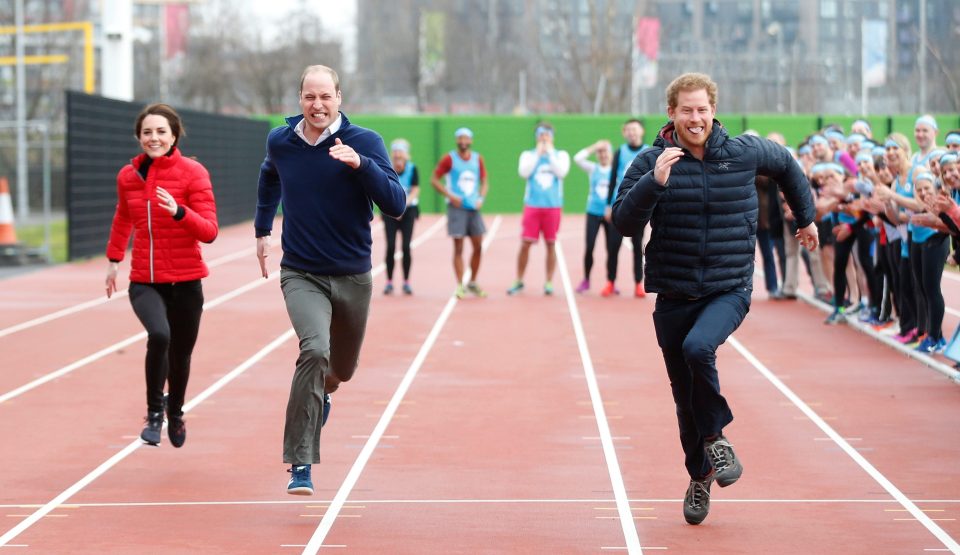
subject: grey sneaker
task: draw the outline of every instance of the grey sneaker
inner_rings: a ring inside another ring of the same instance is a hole
[[[148,412],[147,416],[144,418],[145,424],[140,436],[145,443],[152,445],[159,445],[161,438],[161,430],[163,425],[164,419],[162,412]]]
[[[742,466],[735,454],[732,446],[725,436],[720,435],[715,441],[705,441],[705,448],[706,454],[715,471],[714,478],[720,487],[726,487],[736,482],[742,474]]]
[[[685,495],[683,503],[683,514],[687,523],[693,525],[698,525],[705,519],[709,512],[710,500],[710,487],[713,480],[713,474],[702,480],[691,480]]]

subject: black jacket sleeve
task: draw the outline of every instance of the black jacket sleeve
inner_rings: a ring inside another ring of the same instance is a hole
[[[662,150],[661,148],[649,149],[637,156],[626,171],[613,207],[612,221],[615,227],[624,236],[631,237],[642,231],[644,227],[650,220],[659,199],[666,191],[667,187],[659,184],[653,176],[653,165]]]
[[[763,138],[748,135],[744,135],[738,138],[745,141],[756,151],[757,161],[757,173],[773,178],[777,182],[784,194],[785,198],[793,213],[798,226],[802,228],[807,226],[814,221],[815,209],[809,183],[800,166],[785,147]]]

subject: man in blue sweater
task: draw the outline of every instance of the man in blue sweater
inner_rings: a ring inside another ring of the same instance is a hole
[[[291,464],[288,494],[312,495],[311,464],[319,462],[319,443],[321,428],[329,411],[329,395],[344,381],[350,380],[356,368],[364,335],[372,291],[371,236],[372,204],[376,204],[384,215],[400,218],[407,199],[379,134],[352,124],[339,110],[342,99],[337,72],[327,66],[309,66],[302,73],[299,96],[302,115],[287,118],[287,124],[273,129],[267,139],[266,156],[261,166],[255,224],[258,257],[263,278],[268,278],[267,260],[270,248],[270,236],[278,206],[283,200],[281,287],[290,319],[299,339],[300,349],[287,406],[283,450],[284,463]]]

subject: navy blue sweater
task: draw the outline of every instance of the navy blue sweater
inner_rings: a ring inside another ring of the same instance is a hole
[[[405,209],[406,196],[387,154],[382,138],[373,131],[354,125],[341,113],[342,120],[340,130],[316,146],[308,145],[293,131],[303,115],[286,118],[287,125],[275,128],[268,134],[265,158],[261,166],[258,188],[258,200],[254,223],[257,237],[270,235],[279,203],[283,204],[282,260],[281,265],[320,275],[343,275],[363,273],[371,269],[371,224],[374,202],[386,216],[400,217]],[[328,155],[337,138],[360,154],[361,164],[356,170]]]

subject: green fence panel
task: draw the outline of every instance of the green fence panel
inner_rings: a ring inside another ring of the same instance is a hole
[[[845,134],[849,135],[851,131],[851,127],[854,121],[862,119],[866,121],[870,124],[874,142],[881,144],[890,131],[891,122],[889,117],[884,115],[876,115],[864,117],[844,115],[821,115],[822,126],[826,126],[830,124],[837,124],[843,128]]]
[[[555,145],[571,155],[571,169],[564,182],[564,211],[578,214],[584,211],[588,189],[588,176],[572,162],[574,153],[600,139],[609,139],[615,150],[622,142],[621,129],[624,122],[632,116],[624,114],[552,114],[548,116],[472,115],[431,115],[401,116],[366,114],[353,115],[348,113],[352,122],[378,132],[388,146],[393,139],[404,138],[411,143],[411,159],[417,165],[420,181],[420,211],[431,213],[444,212],[443,197],[433,189],[429,181],[440,157],[456,148],[454,132],[459,127],[469,127],[474,133],[473,149],[483,156],[490,186],[484,207],[486,213],[519,213],[522,208],[525,182],[517,173],[519,157],[522,151],[534,148],[534,131],[539,120],[549,121],[556,128]],[[763,136],[772,131],[781,132],[785,137],[788,145],[795,146],[821,126],[830,123],[841,125],[847,131],[857,117],[847,115],[718,113],[717,117],[732,137],[741,134],[747,129],[753,129]],[[891,130],[902,132],[912,141],[915,115],[874,115],[866,118],[873,128],[875,140],[882,141]],[[660,128],[668,122],[666,113],[639,115],[645,127],[644,143],[651,144]],[[950,129],[960,128],[960,114],[943,114],[936,116],[940,128],[939,143]],[[263,116],[275,126],[284,124],[284,115]]]
[[[816,131],[819,119],[816,115],[807,114],[803,115],[761,114],[751,114],[744,117],[746,128],[755,130],[759,135],[763,137],[772,132],[777,132],[783,135],[787,144],[795,148],[808,136]]]
[[[912,150],[916,153],[917,147],[914,137],[914,126],[919,114],[913,115],[901,115],[891,116],[892,126],[892,130],[904,134],[910,141]],[[942,145],[944,138],[949,131],[960,128],[960,119],[957,114],[933,114],[934,117],[937,122],[939,130],[937,137],[937,143]]]

